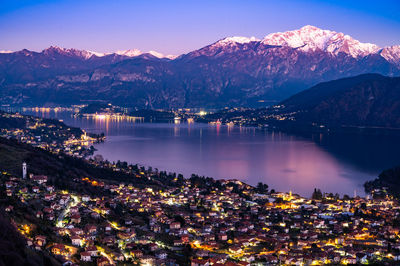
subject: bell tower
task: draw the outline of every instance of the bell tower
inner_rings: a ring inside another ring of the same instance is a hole
[[[23,179],[26,179],[27,175],[27,166],[26,162],[23,162],[22,167],[22,175]]]

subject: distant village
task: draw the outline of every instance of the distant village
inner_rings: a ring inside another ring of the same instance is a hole
[[[92,154],[93,150],[92,145],[96,142],[104,141],[104,136],[90,136],[81,129],[69,127],[63,123],[56,120],[44,119],[31,116],[22,115],[18,113],[0,113],[0,118],[5,120],[12,125],[8,127],[0,127],[0,137],[15,139],[23,143],[25,143],[56,153],[60,152],[77,157],[82,158]]]

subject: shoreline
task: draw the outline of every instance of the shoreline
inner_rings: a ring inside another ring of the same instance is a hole
[[[250,125],[251,126],[246,126],[246,128],[252,128],[256,130],[266,131],[274,131],[278,130],[279,131],[290,135],[291,134],[296,134],[295,132],[282,130],[283,129],[276,128],[270,129],[272,128],[265,128],[252,126]],[[375,178],[367,180],[363,184],[363,185],[358,188],[355,188],[362,194],[368,194],[368,191],[365,190],[365,185],[366,183],[374,181],[377,177],[377,175]],[[310,192],[304,192],[300,195],[307,196],[312,193],[310,188]],[[155,166],[150,164],[144,163],[140,164],[143,165],[147,167],[153,167]],[[252,183],[247,183],[250,185],[255,185],[256,181]],[[208,125],[208,123],[203,123],[195,122],[204,125]],[[217,180],[223,179],[225,178],[218,178],[212,177]],[[231,179],[237,179],[241,180],[241,178],[235,177]],[[311,134],[313,132],[302,132],[305,133]],[[169,171],[176,172],[176,170],[172,169]],[[326,193],[332,193],[332,189],[331,191],[327,191]],[[346,192],[341,192],[342,195],[346,194]],[[88,154],[88,156],[93,157],[92,154]],[[160,123],[156,121],[154,122],[151,123]],[[333,191],[334,194],[338,191]],[[285,190],[281,191],[287,192],[289,192]],[[330,133],[329,131],[327,132],[323,132],[326,133]],[[229,125],[225,125],[223,126],[228,126],[229,128]],[[99,136],[99,133],[95,135]],[[187,172],[185,176],[188,176]],[[313,134],[314,134],[318,132],[314,132]],[[169,124],[172,124],[172,120],[171,123]],[[104,141],[104,139],[101,140]],[[300,136],[303,137],[305,136]],[[134,163],[136,162],[131,162]],[[245,182],[247,181],[242,181]]]

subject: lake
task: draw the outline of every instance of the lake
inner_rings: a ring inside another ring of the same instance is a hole
[[[364,195],[363,182],[373,179],[383,170],[400,164],[400,139],[394,136],[370,136],[335,134],[312,134],[298,136],[277,131],[266,131],[261,129],[232,126],[191,123],[147,123],[132,121],[73,117],[70,112],[25,112],[32,115],[61,119],[70,126],[80,127],[88,132],[97,133],[104,132],[107,138],[105,142],[96,145],[96,153],[111,161],[119,160],[183,174],[187,178],[193,173],[220,179],[238,179],[253,185],[261,182],[278,191],[292,191],[304,196],[310,196],[314,188],[318,188],[325,192],[353,195]]]

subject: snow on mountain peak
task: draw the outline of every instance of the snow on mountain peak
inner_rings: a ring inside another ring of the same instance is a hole
[[[264,44],[269,45],[286,46],[299,49],[306,52],[320,50],[336,55],[341,52],[346,53],[355,58],[368,55],[372,53],[376,53],[380,48],[376,45],[368,43],[362,43],[345,34],[327,30],[323,30],[311,25],[307,25],[297,30],[282,32],[272,33],[266,36],[262,41]]]
[[[50,47],[43,50],[42,52],[45,54],[55,54],[53,53],[61,54],[69,56],[76,56],[81,57],[85,59],[88,59],[94,55],[95,55],[95,53],[88,51],[84,50],[80,50],[72,48],[66,49],[68,48],[63,48],[56,46],[50,46]]]
[[[145,53],[137,49],[130,49],[128,50],[115,52],[115,54],[121,55],[129,57],[135,57],[140,55],[145,54]],[[177,57],[178,56],[172,55],[164,55],[161,53],[154,51],[149,51],[147,53],[155,57],[160,58],[164,58],[173,59]]]
[[[140,55],[144,53],[137,49],[128,49],[130,50],[119,51],[115,52],[115,54],[131,57],[139,56]]]
[[[227,37],[216,42],[215,44],[219,45],[236,44],[238,43],[243,44],[253,42],[257,42],[261,41],[255,37],[249,37],[251,38],[239,36],[234,36],[232,37]]]
[[[233,43],[238,43],[243,44],[247,43],[260,41],[260,40],[254,37],[249,37],[251,38],[238,36],[234,36],[232,37],[228,37],[223,39],[217,42],[222,44]]]
[[[93,56],[101,57],[111,54],[109,53],[104,53],[92,51],[86,51],[91,54],[93,55],[91,56],[95,55]]]
[[[385,47],[380,53],[380,55],[388,61],[397,65],[400,66],[400,45],[396,45],[396,46]]]
[[[164,58],[165,56],[161,53],[154,51],[149,51],[148,53],[154,56],[155,57],[160,58]]]

